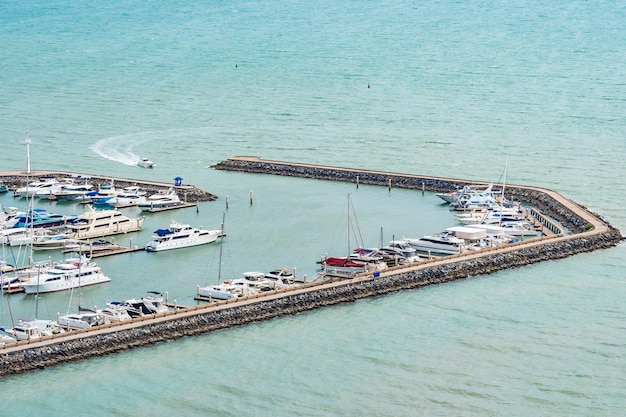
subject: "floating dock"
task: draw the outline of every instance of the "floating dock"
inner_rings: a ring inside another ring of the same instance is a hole
[[[423,261],[407,266],[394,267],[377,274],[368,273],[348,278],[336,278],[230,300],[186,307],[177,306],[168,312],[42,338],[4,345],[0,350],[0,376],[25,372],[71,361],[123,351],[127,349],[209,332],[375,296],[447,282],[569,256],[615,246],[624,239],[620,231],[583,207],[553,191],[535,187],[507,185],[508,194],[516,199],[532,206],[536,212],[533,216],[544,216],[541,222],[553,219],[568,233],[556,228],[550,236]],[[297,176],[326,180],[364,182],[386,186],[390,185],[433,191],[447,191],[469,182],[461,180],[293,163],[269,161],[248,157],[236,157],[220,163],[214,168],[255,173]]]
[[[141,251],[145,251],[145,246],[128,246],[117,245],[107,248],[93,250],[90,247],[80,251],[81,254],[87,255],[91,258],[97,258],[127,253]],[[76,252],[76,250],[64,250],[63,253],[72,252]]]
[[[197,207],[197,203],[183,203],[178,205],[165,207],[157,208],[153,208],[146,210],[142,210],[153,213],[157,212],[168,211],[177,209],[193,207]]]

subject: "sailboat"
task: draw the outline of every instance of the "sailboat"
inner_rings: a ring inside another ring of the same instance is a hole
[[[38,314],[38,299],[36,299],[35,319],[20,319],[16,326],[11,316],[12,327],[8,329],[2,328],[0,329],[3,335],[8,335],[9,339],[3,336],[1,339],[7,341],[12,339],[17,341],[39,339],[43,337],[63,332],[63,331],[53,320],[41,320],[36,318]],[[23,279],[30,280],[34,275],[39,276],[42,269],[47,269],[48,267],[46,263],[37,264],[33,264],[32,259],[32,245],[29,245],[30,249],[28,260],[31,267],[13,271],[16,279],[9,284],[8,279],[5,286],[5,276],[2,277],[2,283],[1,294],[4,295],[7,289],[14,288],[15,283],[21,283]],[[26,172],[30,175],[30,158],[29,147],[31,142],[28,136],[28,132],[26,132],[27,158],[27,167]],[[32,195],[31,197],[31,206],[32,204]]]
[[[5,329],[0,327],[0,347],[4,346],[7,343],[12,343],[17,341],[15,335],[7,333]],[[9,266],[8,266],[4,260],[5,248],[2,244],[2,253],[3,257],[0,266],[0,282],[4,282],[4,278],[5,272],[15,269]],[[0,313],[5,311],[4,305],[5,301],[5,293],[4,289],[0,286]],[[10,308],[9,301],[8,293],[6,299],[7,307],[8,305]],[[11,322],[13,320],[11,314]]]
[[[365,258],[361,256],[362,254],[363,245],[354,251],[351,251],[351,244],[352,222],[350,214],[354,209],[351,202],[350,196],[348,193],[348,205],[347,250],[348,255],[344,257],[324,257],[320,262],[322,265],[322,270],[319,276],[336,275],[350,277],[372,270],[377,271],[387,269],[387,264],[383,261],[382,257],[373,256]]]
[[[110,323],[104,314],[95,310],[83,308],[81,307],[80,298],[83,283],[82,280],[83,276],[80,272],[80,264],[76,266],[79,268],[79,273],[75,276],[78,280],[78,286],[76,287],[78,291],[78,313],[73,314],[69,313],[70,307],[72,303],[72,298],[74,291],[74,286],[72,289],[70,296],[70,301],[68,307],[68,313],[64,315],[57,315],[57,321],[58,325],[69,330],[70,329],[80,329],[87,328],[108,323]]]
[[[225,216],[224,214],[221,227],[220,240],[219,260],[218,267],[218,283],[213,285],[199,286],[197,288],[197,294],[196,298],[202,299],[219,300],[229,300],[246,294],[248,291],[245,286],[233,284],[229,282],[221,282],[221,272],[223,248],[224,230],[224,220]]]

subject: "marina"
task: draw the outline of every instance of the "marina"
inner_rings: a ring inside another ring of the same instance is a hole
[[[517,267],[549,259],[556,259],[616,245],[623,239],[619,231],[575,203],[550,190],[524,186],[508,187],[510,194],[533,207],[535,218],[540,218],[556,232],[547,236],[495,247],[466,252],[407,265],[399,265],[380,272],[359,274],[346,278],[333,278],[208,304],[189,306],[134,319],[129,322],[117,322],[82,330],[74,330],[61,334],[43,337],[37,340],[6,344],[3,350],[2,367],[4,374],[18,373],[66,361],[68,357],[55,354],[58,349],[74,349],[72,360],[124,350],[129,347],[140,346],[300,312],[359,299],[461,279],[478,274],[488,274],[508,268]],[[440,190],[451,189],[463,180],[426,177],[271,161],[262,161],[257,158],[232,158],[220,164],[219,168],[265,174],[312,176],[317,179],[337,181],[367,181],[371,184],[386,186],[390,183],[408,188]],[[119,341],[121,337],[126,341],[122,346]]]
[[[32,335],[56,331],[46,327],[60,316],[106,310],[110,303],[140,298],[152,290],[163,293],[170,310],[191,311],[211,302],[194,300],[197,288],[241,277],[245,271],[296,270],[311,283],[321,270],[320,258],[349,256],[361,246],[363,259],[393,240],[421,237],[462,225],[454,216],[474,211],[458,211],[420,183],[402,189],[392,176],[391,186],[364,182],[376,171],[452,179],[474,191],[500,194],[506,157],[510,162],[506,182],[555,191],[626,235],[624,136],[626,130],[623,31],[626,9],[617,2],[236,2],[4,3],[3,128],[0,173],[20,173],[0,197],[2,207],[26,211],[30,199],[13,197],[14,184],[25,185],[25,132],[31,140],[31,175],[48,171],[89,176],[90,192],[114,178],[116,188],[154,182],[147,193],[170,187],[176,177],[184,178],[179,197],[194,186],[219,197],[212,201],[186,198],[197,207],[143,213],[135,206],[119,208],[128,218],[147,215],[140,231],[103,238],[124,247],[147,245],[154,231],[176,221],[213,230],[226,214],[222,280],[218,280],[218,243],[153,254],[140,250],[94,258],[112,282],[69,292],[6,295],[0,309],[0,327],[20,326]],[[205,416],[395,416],[614,416],[626,414],[624,350],[626,242],[581,254],[585,244],[598,249],[601,238],[586,239],[559,211],[558,202],[547,199],[539,204],[523,203],[525,220],[542,224],[542,236],[522,238],[527,241],[576,234],[572,249],[564,242],[542,246],[546,260],[523,265],[526,256],[541,257],[529,249],[501,259],[508,267],[492,273],[468,260],[467,278],[435,284],[440,278],[457,274],[454,266],[417,272],[423,286],[340,303],[334,291],[315,292],[239,309],[231,299],[223,312],[197,318],[234,327],[167,340],[182,333],[197,331],[195,319],[167,320],[143,336],[155,342],[135,350],[143,328],[111,335],[81,338],[99,329],[78,330],[76,342],[53,345],[23,353],[36,370],[0,377],[3,414],[23,416],[64,415],[124,416],[130,414]],[[278,175],[211,168],[234,155],[258,156],[260,161],[292,161],[303,176]],[[33,199],[34,207],[65,215],[83,213],[82,201],[60,191]],[[347,167],[347,181],[316,179],[322,173],[295,165]],[[312,305],[330,305],[266,321],[263,312]],[[346,197],[352,198],[359,226],[347,241]],[[6,265],[24,265],[23,246],[4,246]],[[71,253],[50,250],[33,252],[34,261],[60,260]],[[345,297],[366,295],[365,286],[340,287]],[[45,349],[51,349],[67,362],[48,366]],[[367,283],[385,292],[398,281],[384,279]],[[71,361],[83,346],[95,357]],[[152,169],[137,166],[143,156],[155,163]],[[109,320],[124,314],[112,307]],[[542,195],[530,190],[526,202]],[[499,234],[501,229],[489,227],[486,234]],[[238,326],[244,318],[260,320]],[[338,283],[353,277],[332,277]],[[127,349],[106,355],[117,346]]]

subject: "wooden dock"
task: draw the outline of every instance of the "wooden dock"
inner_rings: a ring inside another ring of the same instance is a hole
[[[182,203],[182,204],[174,206],[165,207],[159,208],[154,208],[146,210],[143,210],[152,213],[166,211],[183,208],[193,207],[197,207],[197,203]]]
[[[98,258],[108,256],[133,252],[145,250],[145,246],[120,246],[115,247],[103,249],[94,250],[90,249],[81,250],[80,252],[85,255],[89,256],[91,258]],[[77,252],[74,250],[65,250],[64,253],[69,252]]]

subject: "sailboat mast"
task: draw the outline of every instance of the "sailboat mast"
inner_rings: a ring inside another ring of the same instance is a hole
[[[503,201],[504,201],[504,197],[505,187],[507,176],[509,160],[509,156],[507,155],[506,159],[504,175],[503,176],[503,181],[501,195]]]
[[[223,246],[224,230],[225,217],[225,213],[224,213],[221,227],[220,238],[220,249],[219,253],[218,274],[218,285],[221,281],[221,277],[222,259]]]
[[[30,159],[30,145],[31,141],[29,137],[29,133],[30,132],[26,131],[26,137],[25,141],[27,150],[27,159],[26,161],[27,163],[26,169],[26,173],[28,176],[31,172]]]
[[[347,254],[348,258],[350,254],[350,237],[351,229],[350,231],[351,226],[350,209],[350,194],[348,194],[348,198],[347,217],[348,221],[347,230]]]

